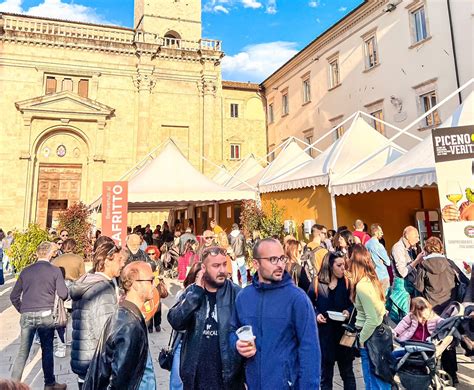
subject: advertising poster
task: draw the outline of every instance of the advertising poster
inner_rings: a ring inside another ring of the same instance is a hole
[[[447,257],[455,261],[466,273],[470,273],[470,267],[474,262],[474,126],[463,126],[459,127],[434,129],[432,133],[438,187],[443,223],[443,228],[446,253]]]
[[[128,198],[128,181],[121,181],[119,182],[103,182],[102,201],[102,234],[111,237],[118,246],[125,246],[127,234]]]

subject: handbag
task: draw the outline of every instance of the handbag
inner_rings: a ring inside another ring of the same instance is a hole
[[[168,371],[171,371],[174,357],[175,350],[177,345],[181,339],[182,334],[180,333],[177,334],[174,340],[173,339],[174,332],[172,330],[168,344],[167,348],[162,348],[159,353],[158,360],[160,367]]]
[[[343,335],[340,340],[339,344],[346,347],[351,348],[353,347],[356,341],[358,333],[357,329],[352,325],[351,324],[351,323],[355,309],[353,309],[348,324],[341,325],[343,326],[345,330]]]
[[[168,297],[169,293],[166,285],[164,281],[165,280],[160,280],[160,282],[157,287],[160,297],[160,298],[164,299]]]
[[[65,307],[64,302],[57,294],[55,296],[55,300],[53,310],[53,314],[54,326],[55,328],[59,328],[66,327],[67,325],[67,313]]]

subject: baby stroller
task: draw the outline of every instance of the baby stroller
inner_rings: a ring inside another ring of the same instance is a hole
[[[402,349],[395,351],[396,358],[395,371],[399,379],[402,386],[406,389],[414,389],[418,390],[427,389],[445,389],[452,388],[452,379],[447,373],[439,368],[439,363],[442,353],[454,342],[457,344],[461,339],[461,335],[459,329],[465,319],[464,314],[464,308],[461,304],[454,302],[446,308],[441,317],[446,319],[438,327],[428,340],[427,342],[407,341],[400,344]]]

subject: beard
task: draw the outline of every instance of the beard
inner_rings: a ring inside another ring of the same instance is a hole
[[[227,275],[224,273],[219,273],[216,278],[216,279],[212,278],[206,271],[203,276],[203,280],[204,279],[206,284],[213,288],[218,288],[222,287],[225,283],[226,277]],[[224,279],[223,281],[217,280],[218,277],[223,277]]]

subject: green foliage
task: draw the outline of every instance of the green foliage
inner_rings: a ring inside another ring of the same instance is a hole
[[[72,238],[77,242],[76,253],[82,256],[86,257],[91,253],[92,247],[91,248],[90,234],[92,226],[89,220],[91,213],[85,204],[81,202],[72,205],[58,215],[58,233],[62,230],[67,230],[69,234],[68,238]]]
[[[269,215],[264,214],[264,216],[261,222],[261,227],[262,237],[276,237],[280,238],[283,234],[283,218],[284,208],[280,208],[273,199],[270,204],[271,209]]]
[[[36,261],[36,249],[41,242],[49,240],[49,236],[47,231],[42,229],[36,224],[31,224],[25,232],[14,231],[14,239],[8,252],[8,255],[18,274],[22,271],[22,270]]]

